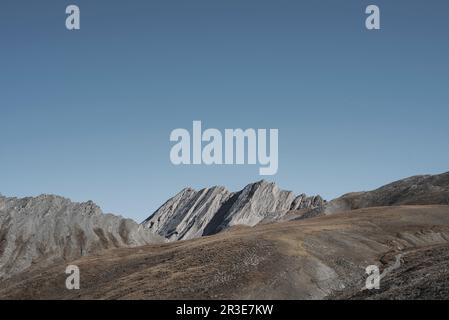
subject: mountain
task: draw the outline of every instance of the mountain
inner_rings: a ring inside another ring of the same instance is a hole
[[[58,261],[70,261],[82,256],[94,254],[106,249],[138,246],[161,241],[159,237],[150,234],[132,220],[126,219],[110,214],[103,214],[100,208],[92,202],[76,203],[62,197],[51,195],[43,195],[36,197],[30,197],[19,199],[0,196],[0,278],[14,275],[36,264],[45,265]]]
[[[359,192],[349,193],[331,201],[326,206],[325,213],[330,214],[342,211],[371,207],[406,205],[449,205],[449,172],[437,175],[420,175],[407,178],[391,183],[372,191],[364,192]]]
[[[170,241],[191,239],[214,234],[237,225],[253,226],[264,221],[274,221],[282,219],[289,212],[295,210],[311,209],[323,206],[325,202],[320,196],[308,197],[303,194],[296,196],[291,192],[279,189],[276,184],[262,180],[248,185],[242,190],[238,192],[230,192],[223,187],[214,187],[196,191],[190,188],[184,189],[164,204],[152,215],[141,224],[153,233],[169,239]]]
[[[59,263],[46,268],[35,269],[0,283],[0,298],[7,299],[328,299],[352,298],[423,299],[447,299],[449,295],[449,206],[393,206],[362,209],[308,219],[236,228],[207,237],[172,243],[106,251],[97,256],[83,257],[71,262],[81,269],[81,290],[67,290],[65,286],[66,274]],[[367,277],[365,270],[370,265],[378,266],[382,275],[380,290],[363,290]]]
[[[76,203],[62,197],[47,195],[19,199],[0,196],[0,298],[63,299],[91,298],[114,299],[124,298],[249,299],[320,299],[447,299],[449,295],[449,172],[438,175],[416,176],[394,182],[372,191],[350,193],[326,203],[320,196],[308,197],[280,189],[273,183],[262,181],[250,184],[240,191],[232,193],[223,187],[214,187],[196,191],[188,187],[169,200],[140,225],[131,220],[103,212],[92,202]],[[65,287],[65,268],[69,263],[78,265],[82,273],[81,291],[68,291]],[[382,288],[375,291],[362,290],[366,279],[365,267],[376,264],[382,272]]]

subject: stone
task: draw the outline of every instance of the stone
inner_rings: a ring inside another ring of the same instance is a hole
[[[254,226],[265,220],[275,221],[280,219],[291,210],[313,208],[321,206],[324,202],[320,196],[308,197],[303,194],[296,198],[293,192],[279,189],[276,184],[264,180],[248,185],[240,192],[231,192],[223,187],[214,187],[196,191],[191,188],[186,188],[169,200],[157,210],[149,218],[142,222],[143,226],[154,234],[164,237],[170,241],[191,239],[214,234],[236,225]]]
[[[25,270],[36,263],[47,264],[59,261],[71,261],[82,256],[88,255],[112,248],[133,247],[163,241],[160,237],[149,233],[132,220],[111,214],[103,214],[100,208],[93,202],[76,203],[62,197],[51,195],[42,195],[37,197],[17,198],[9,198],[0,196],[0,278],[6,278]]]

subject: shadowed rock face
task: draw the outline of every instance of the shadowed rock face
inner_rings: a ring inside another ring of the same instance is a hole
[[[324,200],[320,196],[308,197],[303,194],[296,197],[292,192],[279,189],[275,184],[263,180],[249,185],[239,192],[230,192],[223,187],[215,187],[198,191],[189,188],[185,189],[169,200],[142,224],[153,233],[164,237],[172,241],[190,239],[214,234],[233,226],[240,225],[253,226],[265,220],[275,221],[281,219],[288,211],[303,209],[316,208],[324,205]]]
[[[161,240],[145,231],[134,221],[110,214],[103,214],[99,207],[90,201],[85,203],[75,203],[65,198],[51,195],[42,195],[37,197],[19,198],[8,198],[0,196],[0,278],[9,277],[26,269],[33,264],[39,263],[43,265],[57,261],[68,261],[106,249],[144,245]]]
[[[449,172],[437,175],[425,175],[415,176],[394,182],[372,191],[349,193],[329,202],[326,206],[325,214],[330,214],[343,211],[371,207],[407,205],[449,205]]]

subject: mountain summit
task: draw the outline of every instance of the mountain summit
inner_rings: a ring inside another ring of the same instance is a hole
[[[191,188],[184,189],[164,204],[152,215],[141,224],[153,233],[164,237],[172,241],[190,239],[214,234],[233,226],[240,225],[253,226],[265,220],[280,220],[288,211],[303,209],[313,209],[324,205],[324,200],[319,196],[307,197],[304,193],[296,197],[293,192],[279,189],[276,184],[264,180],[247,185],[243,190],[236,192],[230,192],[226,188],[218,186],[197,191]]]

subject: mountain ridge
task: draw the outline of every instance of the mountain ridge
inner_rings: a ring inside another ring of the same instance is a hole
[[[263,180],[249,184],[239,191],[230,193],[223,185],[198,190],[188,187],[169,199],[152,215],[140,224],[132,220],[111,214],[104,214],[94,202],[90,201],[79,203],[60,196],[44,194],[34,197],[17,198],[0,195],[0,278],[17,274],[36,264],[45,265],[58,261],[67,261],[113,248],[126,248],[169,241],[184,240],[213,235],[240,225],[252,227],[261,224],[299,220],[326,215],[331,215],[364,208],[409,205],[449,205],[449,172],[436,175],[425,175],[415,176],[396,181],[371,191],[349,193],[328,202],[317,196],[296,195],[292,192],[280,189],[275,183]]]
[[[438,204],[445,205],[449,205],[449,172],[433,175],[417,175],[409,177],[392,182],[370,191],[354,192],[348,193],[330,201],[327,205],[325,210],[326,214],[331,214],[343,211],[372,207],[403,205],[434,205]]]
[[[449,242],[449,206],[411,206],[379,207],[355,210],[333,215],[295,221],[258,225],[253,228],[235,228],[212,236],[177,242],[123,249],[113,249],[91,257],[83,257],[69,263],[79,266],[82,273],[81,290],[66,290],[65,281],[67,276],[59,263],[42,269],[38,267],[0,283],[0,298],[5,299],[225,299],[369,299],[374,298],[401,299],[447,299],[449,291],[449,271],[447,267]],[[362,290],[366,283],[366,266],[377,265],[384,271],[394,264],[397,256],[401,256],[400,267],[383,277],[380,290]]]
[[[197,191],[191,188],[185,188],[168,200],[148,218],[143,221],[142,225],[151,232],[164,237],[171,241],[190,239],[214,234],[236,225],[254,226],[262,221],[268,216],[273,220],[281,219],[290,210],[313,208],[321,206],[326,202],[319,196],[308,197],[304,194],[295,196],[293,192],[280,189],[275,183],[261,180],[254,183],[250,183],[241,190],[236,192],[231,192],[221,186],[206,188]]]
[[[92,201],[77,203],[61,196],[43,194],[36,197],[19,198],[0,196],[0,277],[8,277],[25,270],[34,264],[39,263],[44,265],[56,261],[66,261],[92,254],[111,248],[130,247],[163,241],[159,237],[147,233],[133,220],[110,214],[104,214],[99,207]]]

